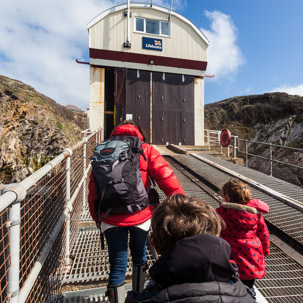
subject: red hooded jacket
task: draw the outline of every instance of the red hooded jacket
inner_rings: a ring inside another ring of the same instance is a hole
[[[146,189],[150,186],[149,176],[156,181],[160,189],[168,196],[176,193],[185,194],[177,178],[174,174],[174,172],[170,167],[166,161],[154,147],[147,143],[143,143],[142,146],[146,160],[146,162],[141,154],[140,159],[140,169],[143,183]],[[110,215],[102,221],[108,224],[119,226],[131,226],[143,223],[152,217],[152,213],[155,207],[151,205],[141,211],[133,214],[114,214]],[[143,137],[142,135],[136,126],[130,124],[126,124],[116,127],[111,133],[110,137],[118,135],[135,136],[139,138],[143,141]],[[88,201],[90,213],[93,219],[97,222],[97,218],[94,209],[94,202],[98,197],[95,187],[94,179],[92,173],[90,175],[89,186]]]
[[[216,209],[217,213],[223,218],[226,224],[226,229],[221,232],[221,237],[227,241],[232,247],[230,259],[234,261],[238,265],[240,278],[242,280],[262,279],[266,273],[265,266],[264,256],[269,255],[270,238],[267,226],[263,217],[259,212],[267,213],[269,209],[266,203],[255,198],[245,205],[236,203],[223,203],[220,207]],[[251,208],[255,213],[250,212]]]

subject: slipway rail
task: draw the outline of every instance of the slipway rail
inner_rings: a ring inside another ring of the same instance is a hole
[[[85,133],[86,137],[73,147],[65,150],[58,156],[33,174],[20,183],[7,185],[2,190],[0,198],[0,301],[13,303],[34,302],[56,302],[56,297],[60,292],[60,281],[65,271],[70,269],[70,252],[76,240],[78,234],[81,214],[85,208],[87,181],[87,177],[91,162],[86,159],[91,157],[96,143],[101,142],[101,129],[91,134]]]

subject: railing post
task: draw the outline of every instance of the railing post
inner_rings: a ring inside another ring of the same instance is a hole
[[[233,139],[233,157],[236,158],[236,142],[237,136],[234,136]]]
[[[245,162],[245,167],[248,167],[248,143],[246,139],[245,141],[245,157],[246,155]]]
[[[72,206],[71,203],[71,181],[70,183],[71,177],[71,160],[72,150],[68,148],[64,150],[69,152],[69,154],[66,160],[66,206],[65,206],[68,210],[68,212],[66,218],[66,233],[65,250],[66,248],[65,255],[65,265],[68,266],[70,265],[70,231],[71,227],[70,226]]]
[[[20,212],[21,207],[20,206],[21,202],[16,202],[12,204],[9,210],[9,219],[10,223],[9,230],[10,246],[11,266],[8,275],[8,290],[10,297],[10,303],[14,303],[19,301],[19,278],[20,264],[19,266],[20,260],[20,225],[21,221]]]
[[[83,147],[83,174],[84,178],[83,189],[83,204],[82,208],[83,212],[85,212],[86,200],[86,191],[87,181],[86,166],[87,148],[87,139],[85,139]]]
[[[208,148],[210,151],[210,141],[209,134],[209,130],[207,130],[207,140]]]
[[[273,165],[271,164],[273,164],[272,159],[272,145],[273,144],[269,143],[269,147],[270,159],[270,176],[272,176]]]
[[[21,201],[25,200],[26,194],[26,189],[22,185],[15,183],[3,187],[2,194],[9,191],[14,192],[16,196],[16,200],[12,203],[9,209],[9,220],[7,223],[7,227],[9,230],[9,236],[10,242],[9,246],[10,254],[10,259],[11,265],[8,272],[8,283],[9,303],[18,303],[19,299],[19,295],[20,289],[19,290],[20,268],[20,239],[21,211]]]
[[[101,143],[102,141],[102,127],[100,127],[98,134],[99,132],[99,142],[97,143]]]

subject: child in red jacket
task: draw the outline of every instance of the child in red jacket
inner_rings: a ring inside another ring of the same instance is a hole
[[[232,247],[231,256],[231,260],[235,261],[239,268],[239,272],[240,278],[244,284],[248,286],[255,294],[254,285],[255,279],[261,279],[266,274],[264,256],[269,255],[270,238],[268,228],[261,213],[268,213],[269,209],[268,205],[264,202],[257,199],[251,200],[251,192],[247,185],[234,179],[230,179],[222,188],[222,193],[225,201],[220,207],[216,209],[217,213],[223,218],[226,224],[226,229],[221,232],[221,237],[225,239]]]

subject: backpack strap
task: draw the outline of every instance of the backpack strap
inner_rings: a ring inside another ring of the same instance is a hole
[[[144,153],[142,147],[139,151],[139,152],[143,157],[146,162],[147,160]]]

